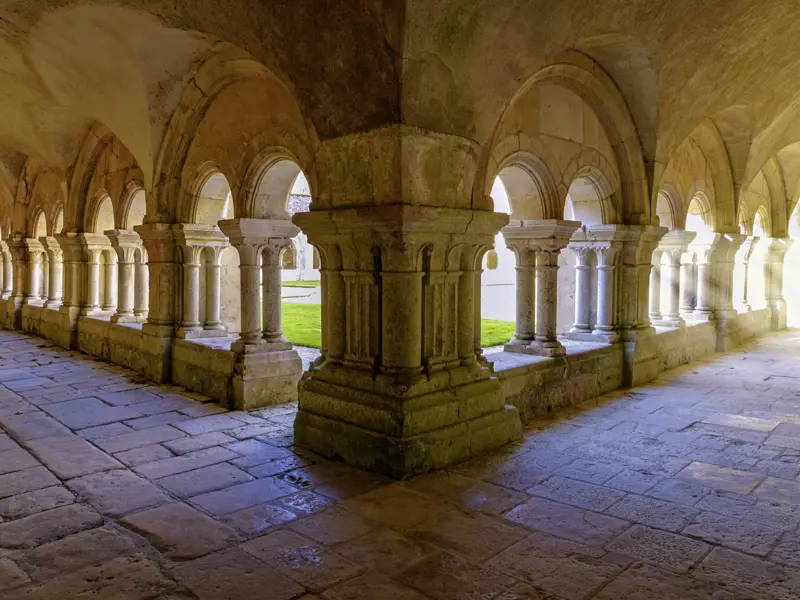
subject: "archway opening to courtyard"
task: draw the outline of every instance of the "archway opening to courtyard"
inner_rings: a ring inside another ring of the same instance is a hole
[[[107,318],[115,313],[117,305],[118,274],[117,267],[117,255],[112,246],[111,241],[105,233],[116,229],[115,224],[114,206],[110,196],[104,194],[96,204],[95,211],[91,217],[88,233],[92,234],[87,240],[85,251],[88,258],[88,279],[86,303],[86,313],[91,316]]]

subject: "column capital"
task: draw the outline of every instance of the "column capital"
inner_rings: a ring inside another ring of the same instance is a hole
[[[513,220],[501,230],[507,245],[519,247],[526,247],[539,251],[549,251],[560,250],[566,247],[581,224],[576,221],[554,220]]]
[[[699,263],[732,262],[737,251],[742,243],[746,240],[748,236],[738,233],[714,233],[709,236],[704,236],[701,238],[697,238],[689,245],[689,250],[696,252]]]
[[[667,232],[660,240],[654,254],[659,255],[665,252],[670,258],[670,264],[679,265],[682,257],[697,234],[694,232],[682,230],[673,230]]]
[[[35,238],[25,238],[22,241],[30,259],[44,253],[45,251],[45,247],[39,239]]]

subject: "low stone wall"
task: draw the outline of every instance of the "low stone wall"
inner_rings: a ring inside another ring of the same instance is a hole
[[[108,349],[109,360],[114,363],[126,366],[140,373],[146,368],[144,356],[141,351],[142,341],[142,325],[136,323],[126,324],[110,323],[108,329],[109,338]]]
[[[234,353],[230,351],[230,341],[219,348],[219,343],[212,345],[179,339],[174,339],[172,349],[172,381],[189,389],[206,395],[217,400],[224,406],[229,406],[232,401],[232,382]]]
[[[516,406],[524,423],[538,415],[551,413],[566,407],[577,404],[618,388],[622,385],[623,349],[620,344],[608,345],[595,344],[594,348],[570,352],[564,357],[552,358],[532,357],[525,355],[516,355],[527,364],[507,368],[504,360],[496,361],[495,368],[506,398],[506,403]],[[488,355],[487,359],[492,360],[493,355]]]
[[[108,318],[84,317],[78,318],[78,329],[77,341],[79,350],[98,358],[105,360],[110,360],[110,352],[109,343],[110,337],[109,332],[111,324]]]

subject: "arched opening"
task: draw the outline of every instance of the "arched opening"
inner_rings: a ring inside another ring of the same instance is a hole
[[[759,310],[767,307],[766,291],[766,279],[765,274],[767,253],[770,241],[768,237],[767,226],[768,214],[765,207],[761,205],[756,210],[753,218],[752,231],[754,242],[746,273],[747,304],[754,310]]]
[[[281,268],[284,270],[297,270],[297,260],[296,253],[292,245],[283,250],[281,253]]]
[[[701,293],[710,293],[711,290],[703,290],[701,284],[705,285],[707,282],[701,280],[701,265],[705,265],[703,246],[713,240],[714,233],[712,227],[713,217],[710,203],[704,194],[698,193],[691,200],[687,208],[686,223],[685,227],[686,231],[695,233],[695,237],[681,260],[680,289],[680,312],[682,317],[687,318],[694,314],[699,308],[705,311],[708,307],[698,305],[698,300]]]
[[[230,241],[218,228],[219,222],[235,218],[235,203],[228,180],[221,172],[215,172],[206,178],[199,192],[194,213],[194,224],[212,226],[214,234],[204,247],[186,252],[196,252],[198,257],[184,256],[184,277],[193,260],[198,260],[198,287],[194,292],[198,309],[198,327],[210,332],[218,331],[237,338],[241,331],[241,287],[240,256],[236,248],[230,246]],[[188,322],[195,318],[185,316],[184,320]]]
[[[113,203],[109,195],[104,195],[97,204],[89,232],[95,234],[90,241],[87,250],[89,257],[88,266],[87,305],[87,313],[92,316],[101,317],[109,317],[116,311],[117,281],[117,255],[112,249],[110,240],[104,232],[115,230],[115,220]]]
[[[38,239],[45,237],[47,237],[48,233],[46,220],[44,212],[39,212],[34,224],[33,233],[32,237]]]

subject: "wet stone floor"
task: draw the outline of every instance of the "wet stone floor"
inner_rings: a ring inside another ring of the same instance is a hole
[[[608,395],[572,413],[528,424],[523,440],[503,451],[439,473],[400,483],[336,465],[292,447],[293,405],[252,412],[226,412],[208,400],[179,388],[151,385],[131,372],[17,333],[0,332],[0,600],[321,600],[607,600],[792,599],[800,597],[800,334],[791,332],[765,338],[756,345],[666,374],[652,385]]]

